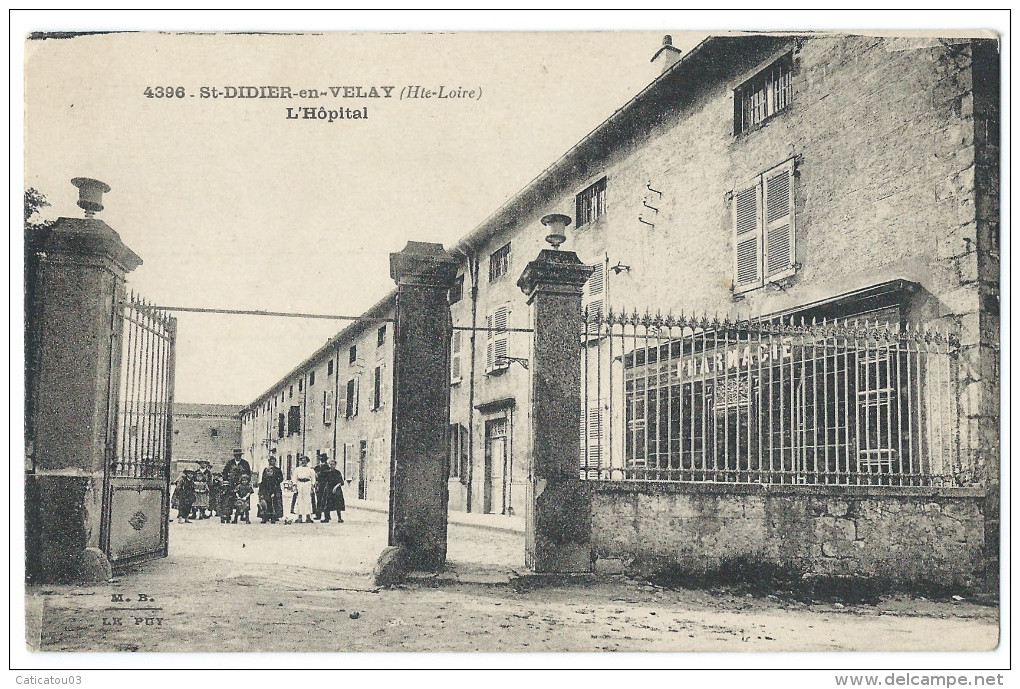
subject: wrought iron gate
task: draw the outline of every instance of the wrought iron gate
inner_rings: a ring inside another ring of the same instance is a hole
[[[167,555],[168,539],[169,496],[175,363],[176,318],[148,304],[132,292],[114,311],[113,334],[121,343],[112,347],[110,399],[101,535],[102,546],[112,564],[116,566]]]

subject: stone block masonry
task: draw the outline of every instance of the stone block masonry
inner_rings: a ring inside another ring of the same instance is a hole
[[[712,571],[729,561],[740,560],[793,569],[806,575],[857,576],[906,587],[914,585],[968,587],[981,583],[985,542],[983,506],[984,492],[973,488],[900,488],[876,486],[777,486],[722,484],[669,484],[650,482],[592,482],[592,537],[597,571],[603,571],[600,560],[615,568],[621,560],[632,571],[650,573],[677,566],[690,571]]]

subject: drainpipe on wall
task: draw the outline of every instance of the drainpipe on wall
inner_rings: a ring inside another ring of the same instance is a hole
[[[306,377],[303,373],[300,379],[302,390],[302,409],[301,448],[301,454],[306,455],[307,418],[307,381]]]
[[[473,250],[467,257],[471,283],[471,316],[470,355],[469,394],[468,452],[469,456],[467,471],[467,479],[466,512],[472,512],[473,496],[474,436],[475,395],[476,385],[476,339],[479,261]]]
[[[334,380],[334,400],[332,414],[332,439],[333,459],[337,460],[337,433],[338,415],[337,411],[338,407],[339,383],[339,362],[340,350],[338,343],[334,355],[334,370],[333,374]],[[342,463],[342,473],[345,480],[347,479],[347,472],[346,455],[344,455]]]

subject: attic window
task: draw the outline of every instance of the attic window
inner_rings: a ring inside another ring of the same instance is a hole
[[[793,86],[792,82],[793,64],[792,52],[784,55],[737,88],[734,93],[734,134],[740,134],[760,125],[773,116],[790,106],[793,96]]]
[[[575,206],[576,214],[576,226],[580,227],[594,221],[605,213],[607,178],[604,177],[585,189],[576,196]]]

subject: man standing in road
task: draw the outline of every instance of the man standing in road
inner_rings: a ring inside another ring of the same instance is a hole
[[[343,523],[342,513],[345,509],[345,502],[342,488],[344,483],[344,478],[342,474],[336,467],[336,462],[334,458],[328,461],[328,471],[325,472],[325,502],[323,522],[330,522],[330,512],[334,510],[337,512],[338,523]]]
[[[276,523],[283,516],[282,485],[284,478],[281,470],[277,465],[277,459],[273,448],[268,459],[268,465],[263,471],[258,488],[260,511],[259,515],[263,523]]]
[[[329,515],[327,506],[329,489],[327,484],[329,468],[326,454],[317,453],[317,464],[314,468],[315,476],[315,489],[313,495],[313,505],[316,518],[323,521],[329,521]]]
[[[251,479],[251,469],[249,464],[242,456],[242,449],[236,447],[233,451],[233,458],[226,463],[222,472],[223,486],[221,505],[224,509],[220,510],[221,523],[226,523],[233,510],[234,493],[240,483],[242,475]]]

